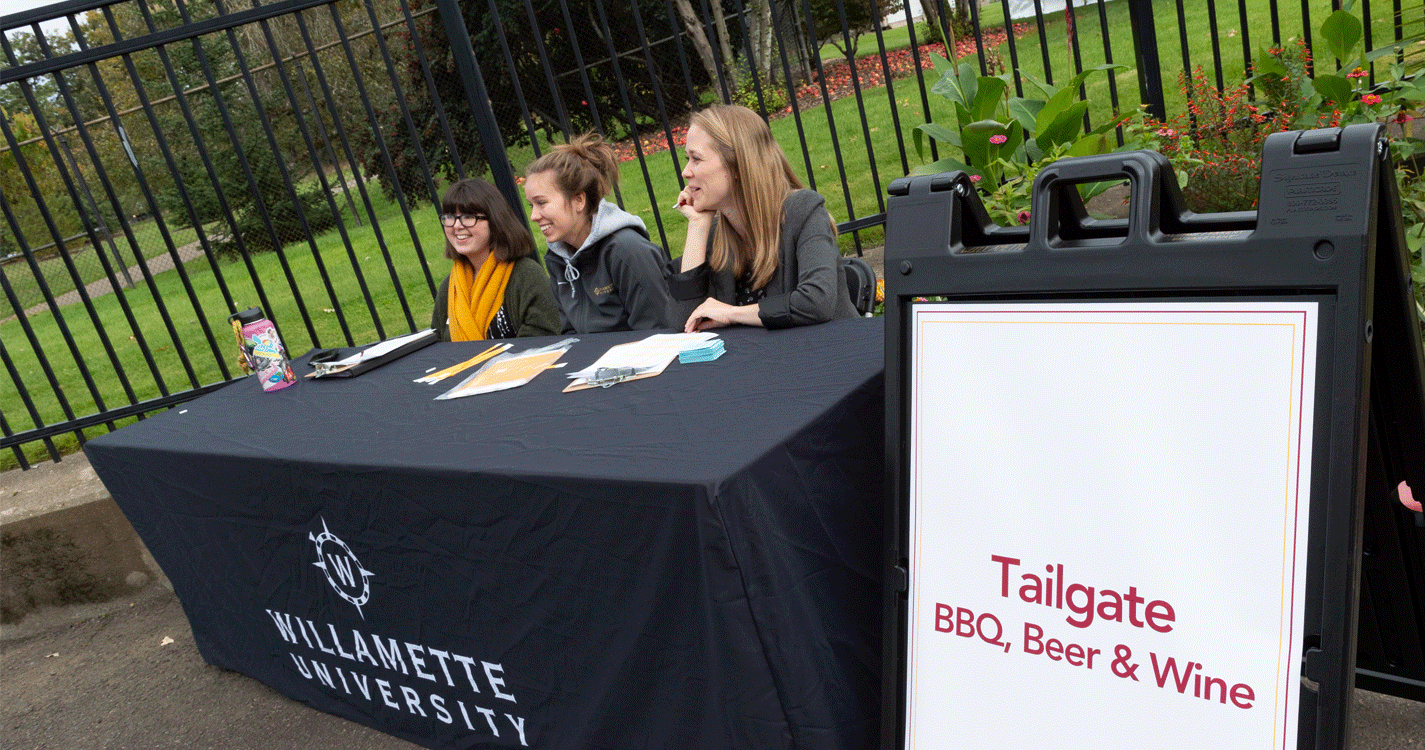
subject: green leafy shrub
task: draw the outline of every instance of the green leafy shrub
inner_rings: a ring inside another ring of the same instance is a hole
[[[731,103],[739,105],[755,111],[762,111],[762,103],[765,103],[765,114],[770,115],[780,112],[788,106],[789,102],[785,88],[780,85],[769,85],[764,81],[761,86],[761,92],[762,102],[759,102],[757,90],[748,79],[731,93]]]
[[[957,116],[953,128],[939,123],[922,123],[912,133],[919,158],[927,159],[928,137],[941,144],[951,154],[912,171],[919,174],[956,170],[967,172],[976,184],[992,217],[1000,224],[1022,224],[1028,221],[1032,183],[1041,166],[1064,156],[1085,156],[1141,146],[1133,140],[1118,148],[1110,135],[1116,127],[1131,120],[1134,115],[1120,115],[1085,133],[1083,122],[1089,104],[1076,94],[1081,83],[1092,74],[1124,67],[1117,65],[1103,65],[1088,69],[1058,87],[1043,83],[1021,72],[1021,76],[1044,98],[1009,97],[1009,75],[980,76],[968,62],[957,67],[937,55],[933,59],[941,75],[931,91],[950,101]],[[1107,188],[1109,183],[1079,186],[1085,200]]]
[[[248,252],[267,252],[290,243],[307,240],[308,235],[302,224],[302,216],[306,219],[307,225],[313,237],[334,227],[338,219],[326,194],[318,184],[299,190],[297,203],[290,200],[278,200],[267,206],[271,224],[271,232],[256,204],[246,208],[236,216],[235,234],[216,244],[218,252],[222,255],[238,255],[242,249],[236,238],[240,235]]]

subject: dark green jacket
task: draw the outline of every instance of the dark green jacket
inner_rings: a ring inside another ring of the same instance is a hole
[[[519,337],[558,335],[561,328],[558,308],[552,295],[548,278],[535,256],[529,256],[516,261],[506,288],[503,304],[487,332],[487,338],[507,338],[511,335]],[[448,286],[450,278],[448,274],[439,286],[435,296],[431,325],[436,331],[440,341],[450,341],[448,314]]]

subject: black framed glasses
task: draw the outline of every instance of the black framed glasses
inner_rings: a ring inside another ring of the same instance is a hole
[[[488,219],[487,215],[483,214],[440,214],[440,220],[445,227],[454,227],[458,224],[464,227],[474,227],[478,222]]]

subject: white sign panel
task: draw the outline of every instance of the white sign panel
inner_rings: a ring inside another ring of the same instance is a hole
[[[910,359],[910,569],[906,744],[912,750],[952,747],[1096,748],[1133,745],[1161,748],[1295,748],[1305,592],[1317,307],[1313,302],[916,304],[913,308]]]

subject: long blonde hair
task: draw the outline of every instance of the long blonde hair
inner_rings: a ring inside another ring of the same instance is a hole
[[[732,231],[721,231],[716,234],[709,256],[710,267],[722,271],[730,265],[735,275],[740,277],[750,265],[751,287],[759,290],[769,282],[778,265],[780,232],[784,202],[789,193],[805,186],[794,173],[786,156],[774,139],[767,124],[752,110],[737,105],[714,105],[691,115],[690,126],[696,125],[712,139],[731,175],[736,203],[746,223],[747,236],[740,252],[732,244]]]
[[[580,194],[585,196],[584,214],[591,217],[596,213],[602,200],[619,181],[618,161],[613,148],[596,133],[585,133],[564,144],[556,145],[526,168],[525,177],[544,172],[554,172],[554,184],[567,201]]]

